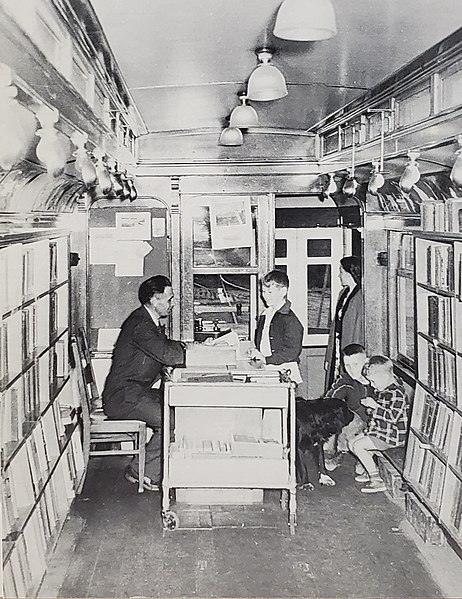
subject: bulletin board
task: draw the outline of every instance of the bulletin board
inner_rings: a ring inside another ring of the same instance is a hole
[[[134,205],[123,205],[95,207],[91,208],[89,218],[89,299],[90,345],[92,351],[111,351],[113,343],[122,323],[132,311],[140,305],[137,295],[141,282],[151,276],[161,274],[170,277],[168,254],[168,209],[155,200],[145,200]]]

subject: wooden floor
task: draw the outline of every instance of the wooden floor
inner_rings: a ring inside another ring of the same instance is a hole
[[[442,597],[443,592],[429,573],[414,542],[403,530],[403,511],[384,494],[365,495],[360,492],[360,485],[353,480],[353,461],[349,458],[333,474],[338,486],[298,492],[298,523],[296,535],[290,536],[285,512],[281,511],[276,491],[267,493],[265,503],[244,508],[226,507],[178,508],[181,522],[188,529],[169,532],[162,529],[160,514],[160,496],[156,493],[137,494],[136,487],[122,479],[123,461],[117,457],[104,460],[92,460],[84,490],[75,503],[40,593],[42,597],[328,597]]]

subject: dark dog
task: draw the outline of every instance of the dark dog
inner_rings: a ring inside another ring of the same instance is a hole
[[[327,474],[325,467],[323,444],[330,437],[337,434],[352,421],[354,416],[344,401],[336,398],[324,398],[313,400],[305,400],[301,398],[296,398],[297,448],[296,458],[297,484],[298,488],[305,488],[314,489],[309,477],[307,462],[312,455],[317,468],[320,484],[331,486],[335,485],[335,481]]]

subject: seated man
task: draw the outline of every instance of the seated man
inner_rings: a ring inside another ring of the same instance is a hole
[[[181,342],[168,339],[159,319],[167,317],[171,309],[174,296],[171,283],[165,276],[157,275],[146,280],[140,285],[138,296],[141,306],[131,313],[123,324],[114,348],[111,368],[105,383],[102,395],[104,411],[110,419],[132,419],[144,421],[154,432],[146,447],[146,474],[143,485],[146,490],[158,490],[161,477],[161,456],[162,438],[158,429],[162,426],[162,391],[151,387],[159,381],[164,367],[185,364],[185,350]],[[126,468],[125,477],[129,482],[138,483],[138,474],[133,463]]]
[[[376,391],[373,397],[367,397],[361,400],[362,404],[371,410],[370,419],[366,431],[353,439],[350,445],[351,450],[361,462],[366,470],[365,474],[357,476],[355,480],[369,483],[360,490],[365,493],[375,493],[387,490],[379,474],[374,458],[375,453],[394,447],[404,445],[406,439],[408,420],[408,401],[405,390],[401,382],[394,374],[392,361],[384,356],[378,355],[370,358],[364,368],[364,374]]]
[[[339,375],[324,397],[338,398],[344,400],[354,415],[353,421],[341,431],[337,438],[333,437],[324,445],[326,456],[326,469],[331,471],[341,464],[342,458],[341,454],[348,452],[350,443],[354,437],[363,431],[366,426],[368,418],[365,407],[361,403],[362,399],[373,394],[369,382],[361,372],[367,361],[365,349],[361,344],[351,344],[342,349],[341,356],[345,372]],[[359,462],[356,469],[356,474],[365,473]]]
[[[272,270],[263,277],[261,286],[263,299],[267,307],[259,318],[255,334],[255,348],[249,349],[249,358],[261,361],[270,368],[276,368],[282,370],[290,370],[290,378],[298,385],[302,380],[299,368],[299,358],[301,353],[304,329],[298,318],[291,309],[291,303],[287,298],[289,279],[285,272],[278,270]]]

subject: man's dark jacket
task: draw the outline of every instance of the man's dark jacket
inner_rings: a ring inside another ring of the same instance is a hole
[[[141,306],[129,315],[123,324],[114,348],[111,368],[106,381],[102,396],[105,411],[110,415],[122,404],[126,406],[136,404],[141,397],[152,396],[150,387],[160,378],[163,366],[172,366],[184,364],[185,351],[182,344],[178,341],[171,340],[166,337],[163,327],[156,325],[145,307]]]
[[[304,332],[303,326],[297,317],[291,309],[291,303],[287,300],[283,306],[274,314],[270,324],[269,331],[270,346],[272,354],[266,358],[266,363],[277,365],[289,362],[298,362],[302,349],[303,334]],[[265,315],[261,315],[258,321],[255,336],[255,346],[260,350],[261,339],[265,321]]]

